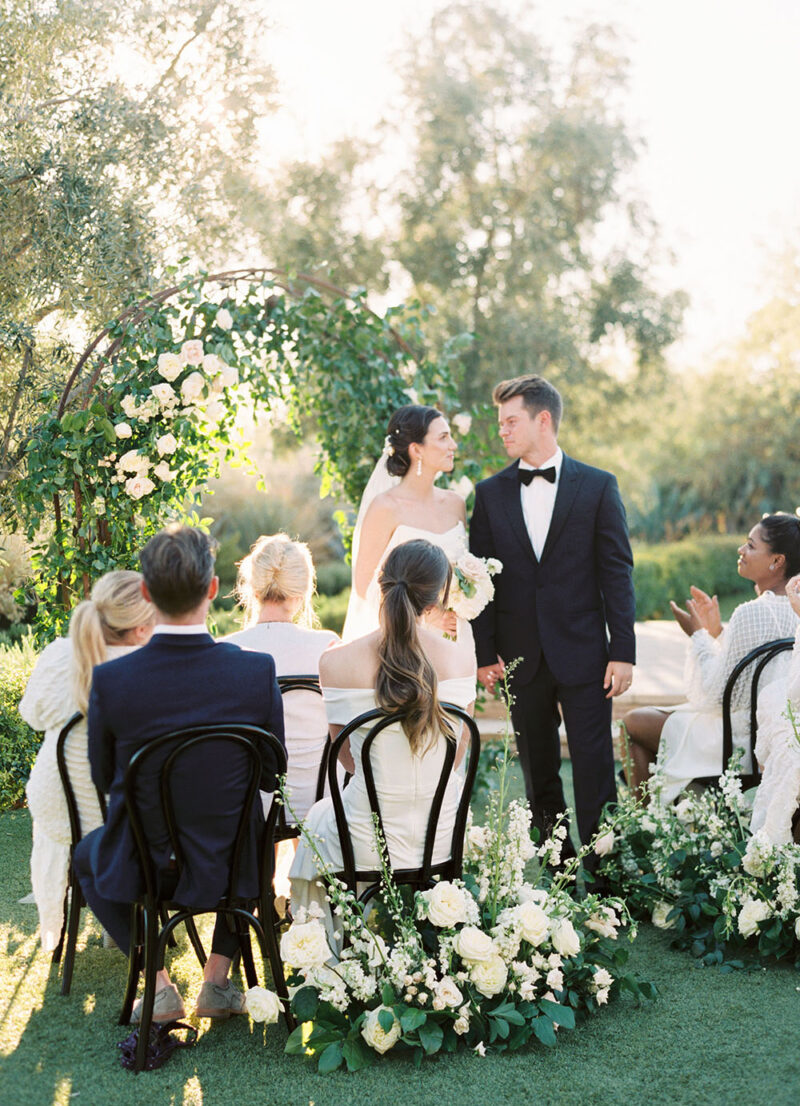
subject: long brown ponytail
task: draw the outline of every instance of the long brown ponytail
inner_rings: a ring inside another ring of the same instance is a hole
[[[438,699],[438,680],[434,669],[423,650],[418,636],[417,620],[424,610],[439,603],[446,603],[452,576],[452,569],[443,551],[428,541],[418,539],[398,545],[386,559],[379,580],[382,597],[380,613],[379,667],[376,682],[376,702],[387,713],[404,711],[403,728],[413,753],[421,756],[435,743],[439,732],[454,740],[454,729]]]

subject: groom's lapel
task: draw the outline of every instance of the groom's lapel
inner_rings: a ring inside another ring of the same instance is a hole
[[[499,482],[501,501],[512,530],[526,552],[534,562],[538,563],[532,546],[522,510],[519,481],[517,476],[519,464],[518,460],[498,475],[502,478]]]
[[[546,558],[553,548],[568,516],[580,484],[580,477],[577,464],[569,457],[564,455],[549,529],[542,552],[542,562]]]

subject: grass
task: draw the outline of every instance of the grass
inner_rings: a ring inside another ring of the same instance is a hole
[[[71,996],[61,997],[58,978],[37,943],[35,907],[17,902],[29,891],[30,820],[26,810],[0,815],[0,1102],[7,1106],[133,1106],[143,1102],[150,1106],[348,1106],[352,1104],[422,1106],[483,1106],[487,1103],[573,1106],[739,1104],[766,1100],[771,1106],[796,1105],[800,1083],[800,974],[784,967],[729,973],[696,967],[691,958],[670,948],[669,935],[645,925],[633,947],[631,967],[659,987],[660,999],[644,1008],[624,999],[562,1038],[554,1050],[532,1047],[522,1052],[480,1059],[472,1053],[436,1058],[416,1073],[408,1059],[394,1055],[362,1073],[321,1076],[303,1061],[283,1054],[286,1032],[282,1024],[265,1029],[242,1017],[223,1023],[203,1022],[197,1047],[175,1053],[162,1070],[135,1076],[120,1067],[115,1046],[129,1031],[116,1025],[125,977],[122,955],[102,949],[99,930],[88,914],[81,935]],[[173,953],[170,969],[183,994],[191,1001],[199,990],[200,970],[184,942]]]

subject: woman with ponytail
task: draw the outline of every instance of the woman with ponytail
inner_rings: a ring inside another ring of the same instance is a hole
[[[380,573],[380,629],[326,653],[320,659],[320,672],[331,735],[334,739],[352,718],[377,706],[387,713],[404,712],[403,721],[385,729],[372,747],[371,760],[392,867],[411,868],[421,864],[430,806],[438,783],[447,741],[458,741],[456,767],[463,756],[462,739],[440,705],[443,699],[470,710],[475,696],[475,659],[471,640],[449,641],[425,621],[430,613],[446,605],[452,572],[447,556],[439,546],[420,538],[397,546],[388,554]],[[353,777],[342,796],[358,868],[373,868],[378,865],[370,807],[361,768],[360,748],[370,726],[356,731],[343,749],[341,761]],[[313,900],[324,910],[330,937],[334,933],[324,893],[317,886],[318,873],[312,851],[301,841],[291,872],[293,905],[308,907]],[[328,866],[337,871],[343,862],[331,800],[325,799],[312,807],[305,822]],[[433,860],[436,864],[448,858],[459,793],[459,777],[452,773],[442,806]]]
[[[76,711],[86,714],[93,667],[127,653],[148,641],[154,626],[152,605],[143,598],[141,574],[131,571],[113,571],[98,579],[89,599],[80,603],[72,614],[68,638],[59,638],[44,649],[37,662],[19,706],[20,715],[35,730],[44,731],[44,738],[25,790],[33,823],[33,846],[31,858],[32,887],[39,914],[42,943],[46,951],[56,948],[62,927],[64,898],[67,884],[71,837],[69,819],[56,759],[56,746],[60,730]],[[72,729],[66,745],[66,759],[78,806],[83,836],[103,823],[88,761],[86,724],[84,720]]]

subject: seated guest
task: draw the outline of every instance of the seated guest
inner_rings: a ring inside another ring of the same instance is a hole
[[[154,609],[142,594],[142,575],[129,571],[113,571],[100,578],[92,588],[91,598],[80,603],[71,615],[68,638],[59,638],[45,648],[36,663],[19,706],[20,715],[35,730],[44,730],[44,737],[25,789],[33,827],[33,846],[31,856],[31,882],[39,916],[42,945],[49,952],[58,944],[62,928],[71,843],[71,827],[56,757],[56,748],[60,730],[76,712],[86,713],[93,668],[102,662],[124,656],[147,641],[152,634]],[[90,773],[85,720],[71,729],[64,752],[78,809],[81,831],[84,835],[102,824],[102,815]]]
[[[719,775],[722,769],[722,699],[725,686],[736,664],[758,645],[794,634],[796,619],[786,595],[786,581],[800,571],[800,520],[793,515],[780,513],[765,516],[751,531],[738,552],[738,574],[753,582],[758,598],[739,605],[733,612],[727,628],[723,631],[717,599],[693,587],[685,610],[671,602],[672,613],[685,633],[691,637],[687,662],[688,703],[672,708],[639,707],[626,714],[624,721],[630,739],[634,772],[633,787],[641,788],[657,756],[666,781],[661,800],[669,803],[695,778]],[[731,703],[734,745],[744,749],[748,744],[749,726],[750,680],[738,679]],[[776,662],[769,665],[761,678],[762,687],[782,673],[782,665]]]
[[[314,569],[309,549],[304,543],[291,541],[284,533],[260,537],[239,567],[237,597],[246,614],[247,628],[224,639],[246,649],[269,653],[275,661],[277,675],[318,675],[320,655],[340,638],[332,631],[313,629],[311,599],[315,585]],[[287,787],[291,805],[287,820],[302,820],[315,800],[318,772],[323,748],[327,738],[327,724],[323,699],[315,692],[295,691],[284,698],[284,725],[288,762]]]
[[[380,629],[324,654],[320,659],[320,674],[333,739],[354,717],[377,706],[387,713],[405,711],[406,719],[383,730],[372,748],[371,759],[389,854],[393,868],[415,868],[421,864],[430,808],[439,780],[446,742],[459,740],[455,765],[463,758],[466,733],[461,740],[441,706],[441,699],[470,709],[475,697],[474,655],[471,640],[449,641],[437,629],[424,626],[425,616],[446,604],[453,570],[442,548],[420,538],[400,545],[391,550],[380,572]],[[342,795],[358,868],[373,868],[378,865],[373,824],[361,763],[360,750],[370,725],[357,731],[342,752],[342,762],[353,777]],[[331,799],[323,799],[311,808],[306,823],[326,864],[334,871],[341,870],[342,854]],[[318,871],[312,850],[301,840],[291,872],[293,906],[300,907],[315,901],[326,911],[325,894],[317,887]],[[443,799],[432,862],[439,863],[448,859],[461,779],[454,770]],[[329,937],[334,933],[327,913]]]
[[[75,867],[88,904],[123,951],[130,951],[130,905],[144,889],[122,791],[125,772],[132,755],[150,740],[176,729],[205,724],[250,724],[267,729],[283,741],[282,707],[272,657],[214,641],[204,627],[208,609],[218,590],[211,539],[198,529],[173,525],[151,539],[141,553],[144,595],[157,608],[152,640],[135,654],[99,666],[94,672],[88,714],[89,753],[94,783],[109,794],[107,823],[82,840],[75,852]],[[140,804],[164,896],[190,908],[211,908],[225,894],[228,872],[227,845],[234,835],[240,814],[235,805],[241,794],[240,773],[227,752],[222,759],[212,743],[197,750],[185,788],[172,786],[186,863],[176,887],[168,839],[160,832],[160,805],[154,788],[150,807]],[[239,947],[236,935],[220,913],[195,1012],[198,1017],[225,1017],[244,1012],[244,998],[228,980],[231,959]],[[259,800],[250,813],[250,825],[234,895],[252,899],[258,888],[258,851],[263,815]],[[164,969],[159,973],[153,1020],[168,1021],[183,1016],[183,1001]],[[265,763],[261,787],[274,789],[274,764]]]

